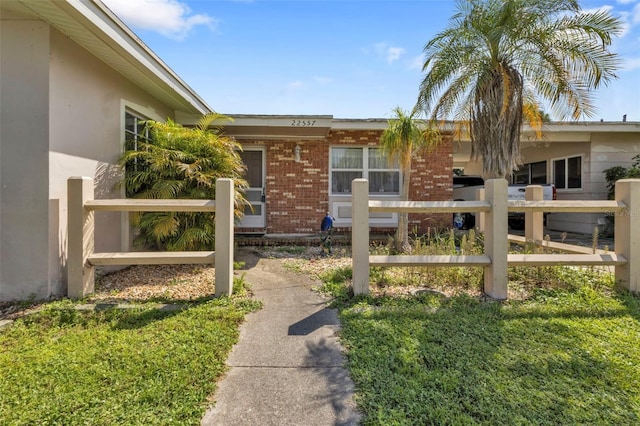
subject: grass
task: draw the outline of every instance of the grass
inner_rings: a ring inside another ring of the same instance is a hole
[[[258,308],[259,304],[247,298],[222,298],[182,304],[176,309],[159,308],[157,304],[143,303],[134,308],[85,311],[77,309],[77,303],[62,301],[49,304],[41,311],[18,320],[0,332],[0,423],[7,425],[59,424],[70,425],[158,424],[169,425],[199,424],[216,386],[216,382],[225,371],[225,361],[232,346],[238,339],[238,328],[246,313]]]
[[[570,424],[607,425],[640,424],[640,297],[615,291],[612,276],[589,269],[580,270],[560,267],[534,268],[510,268],[510,285],[520,297],[499,303],[476,296],[474,284],[470,286],[458,268],[417,269],[411,272],[396,270],[372,271],[372,295],[353,297],[349,291],[350,268],[328,269],[322,276],[324,291],[332,294],[342,322],[341,340],[346,349],[349,370],[356,385],[357,402],[362,411],[364,425],[547,425]],[[420,291],[409,294],[391,289],[420,285],[445,291]],[[434,244],[444,244],[451,250],[461,250],[445,239]]]

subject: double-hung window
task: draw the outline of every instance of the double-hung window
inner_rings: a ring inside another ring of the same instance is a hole
[[[553,160],[553,177],[554,183],[557,189],[582,189],[582,156],[576,156],[574,157],[570,157]]]
[[[369,179],[369,192],[373,195],[398,195],[400,191],[400,174],[398,165],[389,162],[382,149],[371,147],[334,147],[330,149],[331,185],[331,191],[332,195],[349,194],[351,190],[352,179],[361,178]]]

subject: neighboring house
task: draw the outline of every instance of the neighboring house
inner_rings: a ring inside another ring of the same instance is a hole
[[[536,140],[532,131],[528,128],[523,132],[521,154],[523,166],[512,177],[513,183],[554,183],[557,189],[557,198],[561,200],[607,200],[607,185],[604,170],[617,165],[625,167],[631,166],[632,158],[640,153],[640,122],[619,122],[597,122],[549,123],[544,126],[542,140]],[[548,216],[547,227],[552,230],[588,234],[592,234],[595,227],[601,232],[605,232],[610,223],[603,214],[554,213]],[[481,163],[470,161],[470,143],[467,139],[454,146],[454,167],[463,169],[466,175],[481,174]]]
[[[113,189],[120,175],[117,165],[126,133],[134,137],[138,120],[146,118],[165,120],[178,112],[198,115],[210,111],[209,107],[172,71],[106,8],[99,1],[0,0],[0,300],[41,299],[66,293],[65,272],[67,224],[67,179],[71,176],[87,176],[95,178],[95,198],[120,198],[120,192]],[[96,251],[117,251],[130,245],[124,216],[118,213],[96,214]]]

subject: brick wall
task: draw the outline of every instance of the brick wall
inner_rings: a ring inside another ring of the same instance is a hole
[[[269,234],[287,234],[316,233],[319,229],[319,223],[329,208],[329,147],[338,145],[377,146],[381,131],[373,130],[341,130],[330,132],[326,139],[310,140],[239,140],[245,146],[258,145],[266,147],[266,226],[265,232]],[[453,163],[452,146],[450,139],[446,139],[436,151],[414,160],[410,199],[415,200],[446,200],[451,198],[452,165]],[[410,226],[417,227],[418,232],[426,232],[427,227],[442,227],[449,226],[451,221],[450,215],[410,215]],[[294,150],[297,144],[301,147],[300,162],[294,161]]]

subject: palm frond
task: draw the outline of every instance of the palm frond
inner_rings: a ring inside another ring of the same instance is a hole
[[[490,176],[508,176],[518,164],[520,127],[525,120],[534,127],[539,125],[539,115],[533,105],[549,104],[554,114],[575,119],[594,115],[593,91],[617,77],[615,72],[620,66],[620,58],[608,50],[614,37],[622,31],[622,22],[606,11],[586,12],[581,10],[577,0],[469,0],[457,2],[457,11],[450,20],[447,28],[438,34],[425,45],[424,75],[414,111],[423,112],[434,120],[461,120],[470,123],[473,158],[482,159],[484,174]]]
[[[140,140],[137,146],[128,145],[128,150],[121,156],[120,163],[125,169],[123,184],[128,197],[148,199],[176,199],[184,198],[215,199],[215,180],[223,177],[233,179],[236,186],[235,198],[236,216],[241,216],[247,203],[243,192],[248,185],[244,177],[245,167],[239,154],[241,147],[239,143],[233,139],[222,135],[221,123],[228,118],[220,114],[213,113],[202,117],[194,128],[185,127],[169,119],[165,122],[147,121],[145,125],[150,136],[148,140]],[[189,238],[179,240],[183,233],[194,227],[211,234],[209,240],[213,241],[213,227],[208,225],[212,217],[209,213],[195,213],[186,215],[177,213],[168,216],[145,212],[139,215],[136,222],[140,228],[140,235],[136,240],[146,246],[161,248],[184,246],[196,247],[185,243]],[[192,241],[206,241],[201,237]]]

